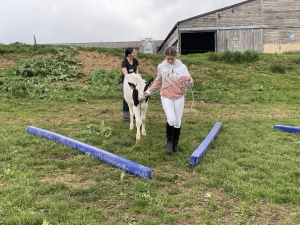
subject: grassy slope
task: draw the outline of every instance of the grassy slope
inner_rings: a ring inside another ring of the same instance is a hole
[[[300,204],[299,135],[280,132],[272,129],[273,124],[299,125],[299,64],[300,55],[295,53],[283,55],[261,55],[259,62],[237,65],[208,61],[206,55],[191,55],[179,57],[188,66],[191,74],[195,80],[194,95],[189,90],[186,97],[186,112],[183,117],[182,136],[179,144],[185,154],[168,156],[164,153],[165,143],[165,118],[158,95],[152,97],[147,115],[147,136],[143,137],[140,144],[135,144],[135,132],[129,132],[129,125],[121,123],[121,106],[120,91],[117,86],[108,97],[97,95],[98,88],[88,87],[96,92],[81,90],[87,84],[83,83],[77,88],[75,80],[59,81],[76,86],[76,89],[56,89],[59,97],[31,98],[16,98],[7,91],[1,91],[0,116],[0,150],[0,224],[178,224],[300,224]],[[122,171],[63,145],[46,139],[27,134],[25,129],[29,124],[64,135],[124,157],[153,169],[153,180],[143,180],[127,173],[122,180]],[[192,167],[189,163],[189,157],[205,137],[217,121],[224,125],[199,165]],[[24,49],[8,51],[3,45],[0,59],[12,59],[16,60],[53,51],[47,45],[43,48],[31,47]],[[284,65],[286,69],[286,74],[271,73],[269,67],[276,64]],[[151,59],[155,66],[163,57],[139,54],[139,60]],[[7,68],[2,71],[0,77],[5,84],[7,77],[12,76]],[[121,53],[115,50],[95,49],[85,49],[103,51],[122,57]],[[113,130],[106,138],[102,133],[106,130]],[[188,112],[194,96],[193,113]],[[92,125],[98,129],[94,130],[87,126]],[[84,98],[77,97],[85,93]]]

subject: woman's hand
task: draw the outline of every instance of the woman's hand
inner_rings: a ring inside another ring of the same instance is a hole
[[[191,77],[189,76],[181,76],[180,79],[182,81],[190,81],[191,79]]]
[[[144,101],[146,97],[147,96],[141,95],[140,94],[139,99],[140,101]]]
[[[145,91],[144,93],[144,97],[148,97],[148,95]]]

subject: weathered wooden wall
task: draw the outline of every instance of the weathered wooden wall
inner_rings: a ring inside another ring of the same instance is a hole
[[[227,50],[232,51],[239,51],[243,52],[247,50],[252,50],[261,52],[262,50],[263,52],[262,45],[263,47],[262,40],[262,29],[242,29],[238,30],[219,30],[217,33],[217,52],[222,52]]]
[[[261,25],[261,7],[260,0],[255,0],[257,1],[252,1],[239,5],[235,7],[226,8],[220,11],[216,11],[211,14],[204,14],[203,16],[184,22],[179,25],[180,28],[194,28],[199,27],[197,28],[206,27],[225,27],[238,26]]]
[[[265,29],[263,33],[264,47],[264,52],[276,52],[281,53],[289,51],[299,51],[300,37],[300,0],[276,0],[278,1],[270,0],[263,0],[262,14],[263,16],[263,23],[267,25],[269,29]],[[294,35],[294,39],[290,38]]]

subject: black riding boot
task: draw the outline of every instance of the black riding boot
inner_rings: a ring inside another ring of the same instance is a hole
[[[126,123],[130,123],[130,112],[128,111],[123,111],[123,122]]]
[[[174,130],[174,126],[170,126],[167,122],[166,127],[166,133],[167,137],[166,152],[167,154],[171,154],[173,150],[172,148],[173,144],[173,138]]]
[[[179,128],[174,128],[174,132],[173,139],[172,148],[173,152],[177,152],[177,153],[181,154],[183,153],[179,150],[178,145],[178,143],[180,135],[181,127]]]

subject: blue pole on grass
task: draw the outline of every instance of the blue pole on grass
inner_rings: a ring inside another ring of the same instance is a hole
[[[291,126],[281,125],[275,125],[274,124],[273,129],[276,129],[281,130],[285,132],[296,133],[300,133],[300,127]]]
[[[222,123],[217,122],[211,130],[210,132],[204,140],[197,148],[190,157],[190,164],[195,165],[197,165],[208,149],[211,143],[219,131],[222,125]]]
[[[31,126],[27,126],[27,132],[34,135],[39,136],[45,137],[47,139],[53,140],[61,143],[65,145],[69,146],[86,154],[94,157],[100,160],[110,164],[127,172],[142,178],[152,179],[152,172],[151,168],[146,167],[137,163],[121,157],[111,153],[86,144],[72,139],[58,134],[53,132]]]

